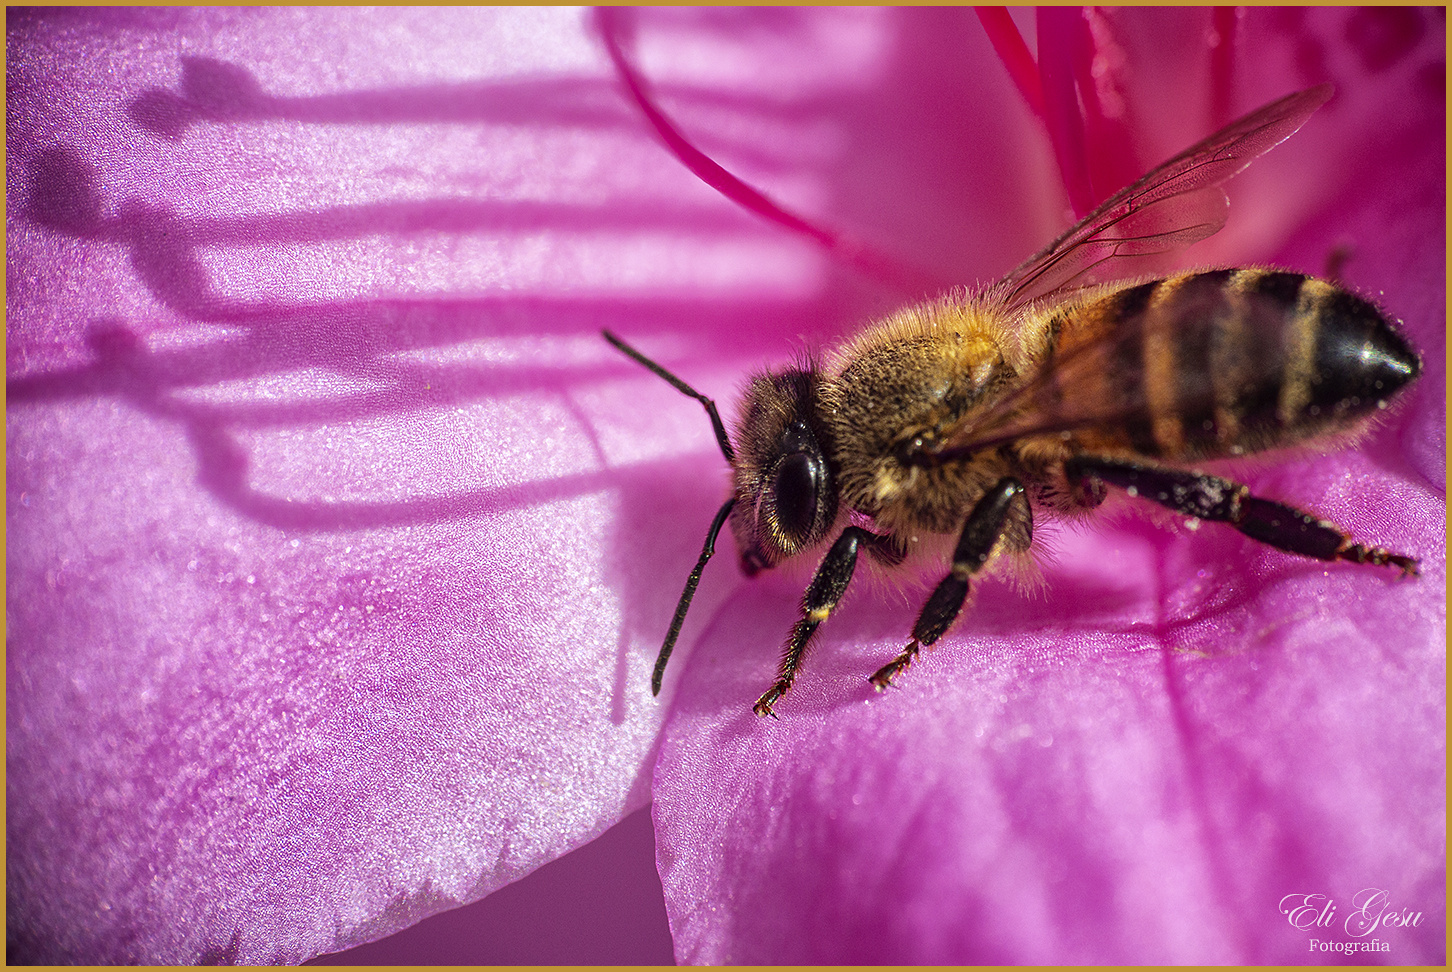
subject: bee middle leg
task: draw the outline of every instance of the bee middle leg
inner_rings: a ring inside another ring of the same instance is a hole
[[[849,526],[841,534],[820,563],[802,599],[802,616],[795,624],[784,648],[776,680],[770,689],[762,695],[752,708],[758,716],[775,716],[772,710],[776,703],[793,685],[808,642],[818,625],[830,615],[845,592],[854,572],[859,549],[864,546],[871,548],[890,543],[889,539],[857,526]]]
[[[1354,542],[1342,528],[1289,505],[1254,496],[1246,485],[1207,474],[1132,461],[1080,455],[1065,463],[1065,471],[1071,483],[1081,487],[1096,481],[1124,489],[1132,495],[1148,499],[1183,514],[1210,521],[1227,523],[1251,538],[1289,552],[1326,561],[1340,560],[1398,567],[1404,576],[1418,574],[1417,560],[1377,547]]]
[[[938,585],[922,608],[912,631],[912,640],[893,661],[884,666],[871,676],[869,681],[879,691],[889,686],[894,678],[910,666],[922,646],[931,646],[951,627],[965,603],[970,585],[970,577],[985,566],[997,545],[1014,526],[1015,521],[1010,515],[1015,502],[1021,503],[1025,523],[1031,535],[1031,513],[1022,483],[1014,477],[1005,477],[989,490],[969,514],[954,552],[950,572]]]

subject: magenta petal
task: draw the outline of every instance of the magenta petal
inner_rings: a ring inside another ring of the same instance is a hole
[[[802,577],[764,577],[741,589],[707,620],[680,682],[654,778],[659,862],[679,961],[697,963],[1292,963],[1345,961],[1346,952],[1318,950],[1312,940],[1385,942],[1372,961],[1439,964],[1445,960],[1445,413],[1445,207],[1441,28],[1430,15],[1421,40],[1407,43],[1395,24],[1353,24],[1357,11],[1318,12],[1290,23],[1253,11],[1238,41],[1263,86],[1256,102],[1330,76],[1341,93],[1310,126],[1284,192],[1267,176],[1231,187],[1236,208],[1211,260],[1241,257],[1317,270],[1345,237],[1356,247],[1344,275],[1398,317],[1425,358],[1422,381],[1357,448],[1245,471],[1256,491],[1309,506],[1366,537],[1421,557],[1423,577],[1401,582],[1392,571],[1300,561],[1214,527],[1174,532],[1132,518],[1040,532],[1057,555],[1040,596],[1021,595],[999,580],[984,582],[972,614],[883,697],[871,692],[865,677],[899,651],[921,597],[860,586],[821,630],[795,689],[776,706],[779,722],[753,717],[750,704],[769,684],[778,648],[797,610]],[[1288,911],[1304,895],[1329,895],[1338,905],[1333,928],[1293,928]],[[1367,931],[1353,922],[1357,896],[1385,889],[1390,913],[1409,920]],[[1287,160],[1265,159],[1271,176],[1285,178]],[[1300,75],[1312,53],[1324,74]]]
[[[643,803],[661,712],[646,688],[651,652],[636,612],[670,610],[638,567],[664,542],[630,528],[641,520],[675,522],[669,489],[650,490],[665,454],[693,449],[694,427],[664,428],[620,407],[648,383],[599,340],[597,328],[661,316],[658,298],[597,285],[621,269],[599,237],[672,221],[670,191],[609,205],[571,193],[570,165],[647,166],[659,153],[643,138],[609,140],[633,122],[577,13],[124,9],[9,12],[7,934],[12,961],[98,963],[292,962],[386,933],[434,911],[478,897],[580,844]],[[504,46],[499,36],[560,31],[570,43]],[[496,42],[449,47],[473,35]]]
[[[1038,63],[1045,105],[1044,116],[1059,165],[1060,173],[1076,217],[1080,219],[1113,191],[1095,193],[1090,181],[1084,121],[1074,74],[1074,50],[1088,34],[1083,12],[1075,7],[1038,7],[1036,20],[1040,55]]]
[[[1391,887],[1401,905],[1427,913],[1424,928],[1394,932],[1398,961],[1436,961],[1441,942],[1442,612],[1412,585],[1371,589],[1352,573],[1309,569],[1265,576],[1262,596],[1184,608],[1165,604],[1163,621],[1124,609],[1130,590],[1055,583],[1048,603],[1015,597],[999,584],[985,588],[975,618],[910,672],[900,691],[874,698],[864,677],[901,647],[888,620],[906,613],[892,599],[858,598],[824,642],[774,724],[750,714],[793,600],[785,585],[727,603],[697,653],[677,702],[658,771],[655,810],[661,868],[679,961],[697,963],[1173,963],[1305,961],[1306,936],[1287,926],[1275,905],[1285,894],[1323,892],[1347,899],[1368,884]],[[1309,625],[1289,619],[1328,603],[1347,604],[1356,618]],[[1134,554],[1110,550],[1113,567]]]

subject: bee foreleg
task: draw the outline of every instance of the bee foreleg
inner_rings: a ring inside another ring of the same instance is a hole
[[[793,685],[808,642],[818,625],[830,615],[844,593],[853,575],[860,547],[864,544],[878,544],[885,539],[861,527],[848,526],[839,537],[822,560],[804,594],[802,602],[802,616],[795,624],[784,648],[776,680],[771,688],[754,704],[753,711],[760,716],[774,715],[773,706]]]
[[[1089,477],[1126,490],[1130,495],[1146,498],[1185,515],[1216,522],[1225,522],[1254,539],[1289,552],[1326,561],[1342,560],[1399,567],[1404,576],[1418,574],[1417,560],[1380,548],[1356,543],[1338,526],[1292,506],[1252,495],[1246,485],[1206,474],[1166,468],[1130,461],[1077,455],[1065,464],[1065,471],[1071,483]]]
[[[954,552],[950,572],[937,586],[921,610],[912,632],[912,641],[895,659],[870,677],[870,681],[879,691],[889,686],[895,677],[911,665],[921,646],[932,645],[951,627],[965,603],[970,586],[970,577],[985,566],[995,548],[1015,522],[1010,516],[1014,502],[1019,501],[1031,532],[1031,515],[1023,485],[1014,477],[1005,477],[992,487],[976,505],[968,517]]]

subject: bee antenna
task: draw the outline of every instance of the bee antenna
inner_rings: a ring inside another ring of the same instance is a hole
[[[698,392],[682,380],[623,341],[608,330],[602,330],[603,337],[614,346],[625,354],[668,382],[678,390],[700,402],[704,407],[710,419],[717,440],[723,454],[729,463],[734,463],[734,453],[713,400]],[[715,533],[720,530],[718,523],[711,535],[708,545],[714,541]],[[683,615],[684,607],[677,614]]]
[[[714,518],[708,531],[701,555],[689,576],[679,601],[672,621],[656,662],[651,679],[652,694],[657,697],[661,690],[664,672],[705,566],[713,555],[715,542],[736,501],[734,496],[724,503]]]

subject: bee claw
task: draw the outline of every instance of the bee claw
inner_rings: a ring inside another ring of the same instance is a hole
[[[757,700],[753,707],[754,714],[760,717],[769,717],[780,720],[773,710],[774,706],[784,693],[784,689],[778,686],[773,686]]]
[[[1383,551],[1385,564],[1396,567],[1400,570],[1399,578],[1420,577],[1419,563],[1416,559]]]
[[[903,670],[894,663],[886,666],[870,677],[869,682],[879,694],[888,689],[895,689],[899,687],[893,683],[893,679]]]
[[[917,655],[920,645],[918,640],[914,640],[893,660],[869,677],[869,681],[879,693],[888,688],[898,688],[893,683],[893,679],[909,668]]]

